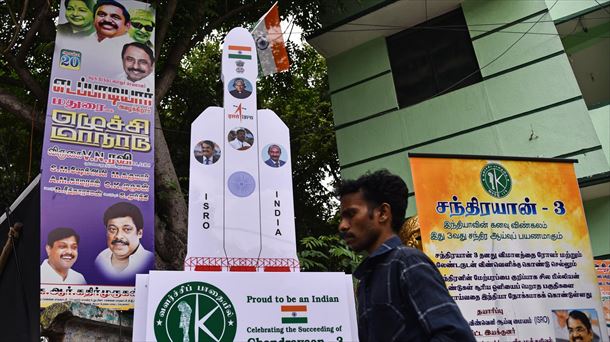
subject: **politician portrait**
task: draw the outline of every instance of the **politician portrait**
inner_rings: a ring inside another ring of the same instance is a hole
[[[87,284],[83,275],[72,268],[78,258],[78,246],[80,241],[80,237],[72,228],[62,227],[51,230],[48,234],[45,247],[47,258],[41,264],[40,277],[41,283],[61,284],[73,284],[78,285]]]
[[[132,9],[129,11],[131,24],[128,31],[129,36],[135,41],[146,45],[151,48],[153,48],[153,41],[152,43],[151,38],[155,25],[155,16],[153,12],[149,9],[142,9],[138,8],[136,9]]]
[[[269,144],[263,149],[262,154],[263,160],[265,160],[265,164],[271,167],[276,168],[282,167],[286,162],[286,157],[283,153],[283,148],[278,144]]]
[[[114,280],[123,280],[134,279],[134,275],[138,273],[145,273],[151,268],[154,262],[154,254],[144,248],[140,241],[143,235],[144,229],[143,215],[137,206],[128,202],[118,202],[109,207],[103,215],[103,219],[107,248],[100,252],[95,260],[95,265],[105,276]]]
[[[67,35],[75,37],[83,37],[91,35],[95,30],[93,23],[93,13],[96,2],[93,0],[64,0],[65,16],[66,22],[57,25],[57,34]]]
[[[228,86],[229,88],[229,93],[234,97],[238,99],[243,99],[247,98],[251,95],[252,91],[252,87],[251,83],[247,80],[243,78],[236,78],[230,81]]]
[[[94,8],[94,25],[96,32],[97,41],[100,42],[107,38],[113,38],[122,36],[126,34],[131,25],[129,12],[122,4],[114,0],[98,0],[98,1]]]
[[[153,50],[145,44],[137,42],[133,42],[124,45],[121,52],[121,59],[124,73],[119,76],[121,80],[143,85],[151,91],[154,89],[154,75],[153,73],[155,60]]]
[[[229,143],[231,147],[238,151],[242,151],[246,150],[250,148],[254,142],[254,136],[251,131],[246,128],[242,127],[236,127],[229,132],[227,138]]]
[[[560,342],[596,342],[600,341],[600,325],[596,309],[569,309],[567,310],[553,310],[555,334],[555,341]]]
[[[210,140],[203,140],[196,144],[194,150],[194,156],[196,160],[200,163],[204,165],[210,165],[216,163],[220,159],[221,153],[220,147],[217,144]]]

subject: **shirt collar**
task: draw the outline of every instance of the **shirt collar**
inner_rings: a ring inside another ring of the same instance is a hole
[[[402,243],[399,237],[395,235],[392,236],[392,237],[387,240],[370,255],[369,258],[373,258],[386,253],[398,246],[403,244]]]
[[[398,246],[402,245],[402,241],[400,239],[397,235],[393,235],[392,237],[387,240],[364,260],[362,262],[353,273],[354,276],[359,279],[364,275],[364,273],[368,267],[366,266],[371,260],[376,258],[387,253]]]

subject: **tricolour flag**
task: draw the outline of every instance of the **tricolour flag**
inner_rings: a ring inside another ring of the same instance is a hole
[[[283,38],[283,34],[280,25],[280,21],[277,1],[271,8],[258,22],[252,32],[253,37],[256,43],[261,72],[264,76],[289,69],[289,60]]]
[[[247,46],[229,45],[228,48],[228,58],[231,59],[245,59],[249,60],[252,58],[251,55],[251,47]]]
[[[308,322],[306,315],[307,311],[307,305],[281,305],[281,312],[286,316],[282,317],[282,324],[303,324]]]

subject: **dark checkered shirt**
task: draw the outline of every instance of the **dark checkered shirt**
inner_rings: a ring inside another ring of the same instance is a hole
[[[361,263],[353,274],[360,280],[357,293],[358,305],[358,320],[360,342],[371,341],[387,342],[394,341],[457,341],[462,342],[475,341],[472,331],[446,288],[443,278],[430,259],[422,252],[414,248],[405,247],[396,235],[388,240]]]

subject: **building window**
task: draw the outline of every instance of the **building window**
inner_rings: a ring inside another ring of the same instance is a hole
[[[453,11],[423,23],[400,32],[387,38],[387,45],[398,102],[401,108],[415,104],[433,97],[441,92],[446,93],[481,81],[481,76],[466,22],[461,8]]]

